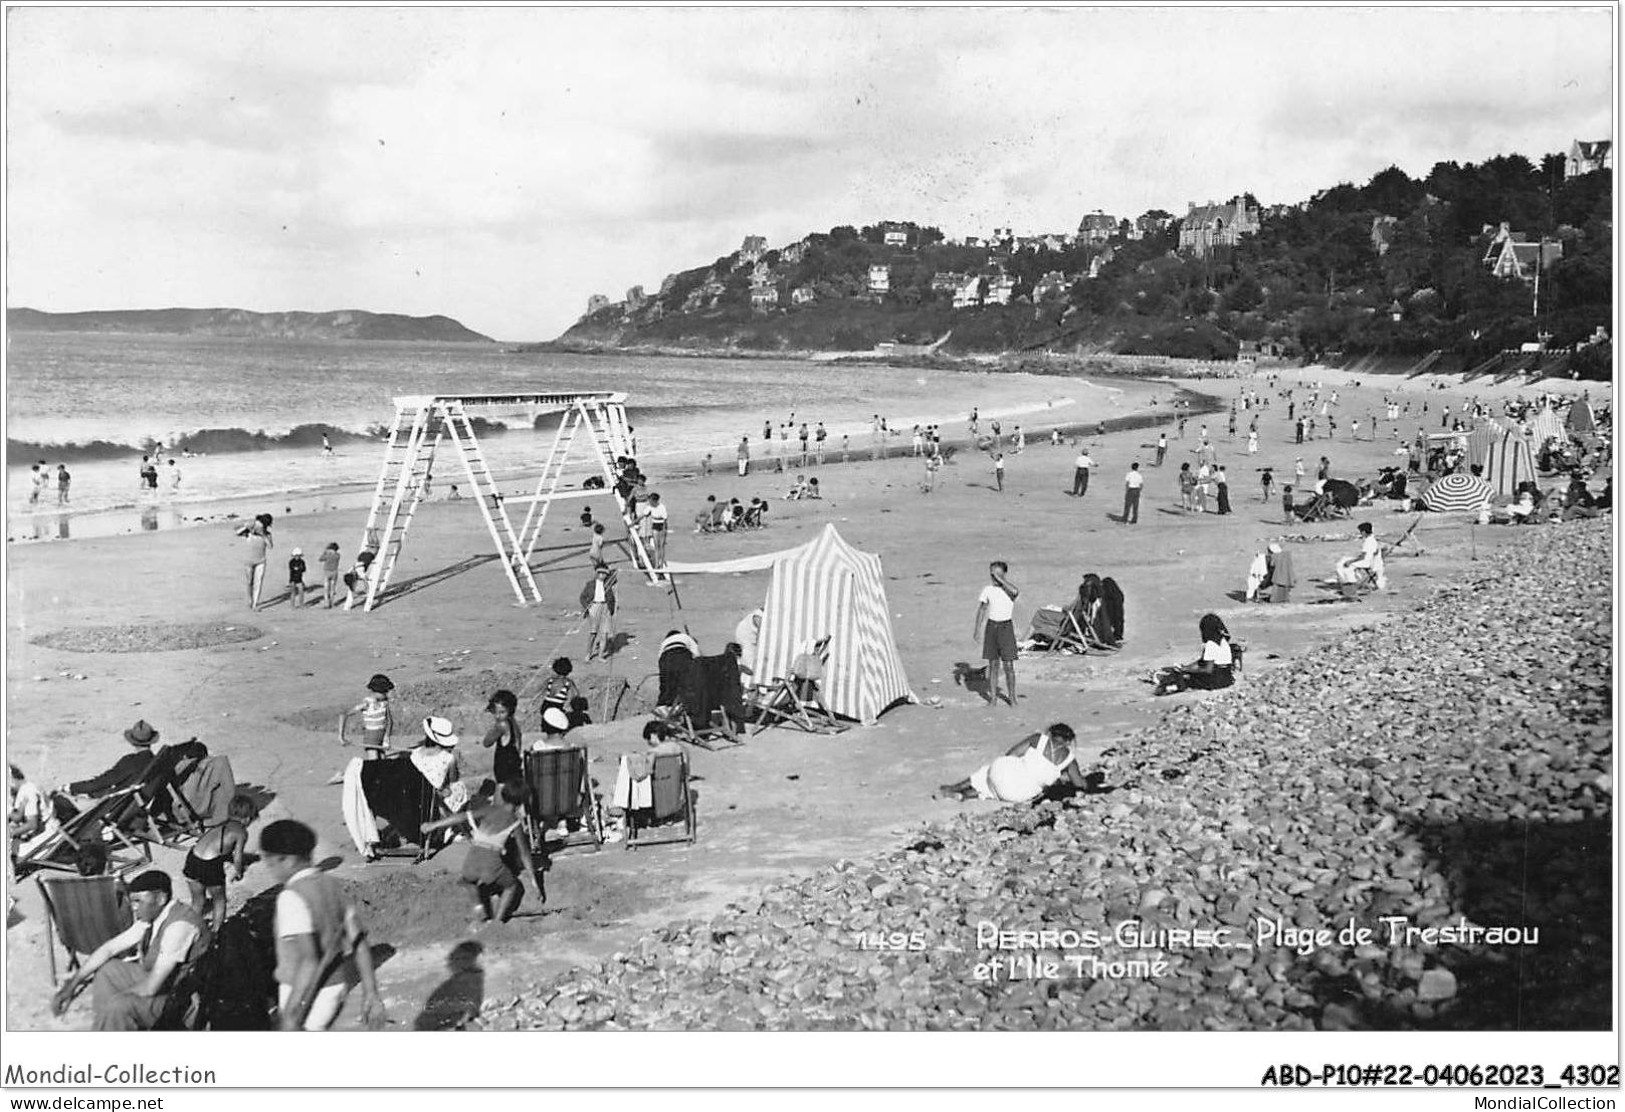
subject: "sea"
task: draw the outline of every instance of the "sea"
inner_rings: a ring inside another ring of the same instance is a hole
[[[1114,415],[1122,388],[1068,377],[825,362],[523,352],[490,344],[298,341],[124,334],[12,332],[6,346],[7,536],[10,541],[58,540],[191,525],[241,511],[299,512],[367,505],[379,472],[396,395],[623,391],[644,470],[653,476],[694,474],[708,454],[718,470],[732,469],[739,437],[749,435],[755,459],[761,459],[763,423],[825,423],[833,454],[848,436],[854,457],[868,450],[874,417],[883,416],[906,451],[912,425],[933,425],[962,438],[973,405],[984,420],[1028,421],[1029,437],[1058,424],[1082,424]],[[482,448],[502,490],[531,494],[560,418],[490,411],[478,426]],[[43,461],[53,476],[41,504],[28,503],[31,464]],[[143,453],[159,458],[160,490],[143,492],[136,477]],[[566,487],[594,472],[588,453],[578,449]],[[68,502],[59,505],[55,474],[62,463],[72,475]],[[437,494],[461,477],[448,468],[437,476]]]

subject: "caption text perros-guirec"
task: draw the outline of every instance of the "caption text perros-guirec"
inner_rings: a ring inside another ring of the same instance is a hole
[[[1280,917],[1255,919],[1250,930],[1229,926],[1207,927],[1160,927],[1132,919],[1120,921],[1103,931],[1093,928],[1037,928],[1007,929],[994,922],[982,921],[975,926],[977,951],[1022,952],[1097,950],[1112,947],[1135,951],[1171,951],[1284,948],[1305,956],[1333,947],[1475,945],[1539,945],[1539,926],[1484,926],[1471,923],[1464,917],[1447,924],[1418,925],[1406,916],[1382,916],[1372,924],[1363,924],[1352,917],[1336,926],[1306,927],[1290,923]]]

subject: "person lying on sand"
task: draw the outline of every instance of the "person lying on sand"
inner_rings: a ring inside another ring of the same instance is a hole
[[[1086,787],[1086,778],[1077,765],[1073,731],[1066,723],[1054,723],[1042,732],[1029,735],[988,764],[979,768],[962,781],[940,787],[935,797],[962,800],[978,798],[1012,802],[1030,802],[1064,779],[1077,788]]]

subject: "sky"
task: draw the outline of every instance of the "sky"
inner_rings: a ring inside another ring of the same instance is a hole
[[[836,225],[912,219],[956,237],[1008,226],[1023,234],[1072,230],[1094,208],[1124,217],[1252,192],[1265,203],[1295,203],[1341,181],[1361,183],[1391,164],[1418,178],[1439,161],[1565,152],[1573,139],[1613,139],[1615,12],[1610,6],[1509,7],[859,8],[8,8],[6,24],[6,304],[52,311],[189,306],[271,311],[353,309],[450,317],[505,341],[552,339],[583,313],[590,293],[612,297],[733,252],[752,233],[778,246]]]

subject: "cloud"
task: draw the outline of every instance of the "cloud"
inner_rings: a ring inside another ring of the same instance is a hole
[[[1361,180],[1391,163],[1421,175],[1436,161],[1563,149],[1572,137],[1612,137],[1612,15],[1607,9],[1346,8],[725,8],[12,9],[6,13],[11,296],[64,309],[174,303],[445,312],[504,337],[553,334],[577,316],[589,292],[618,292],[733,251],[747,232],[781,243],[836,224],[912,218],[958,234],[1009,225],[1027,231],[1066,230],[1095,207],[1123,216],[1251,191],[1266,200],[1297,201],[1338,180]]]

